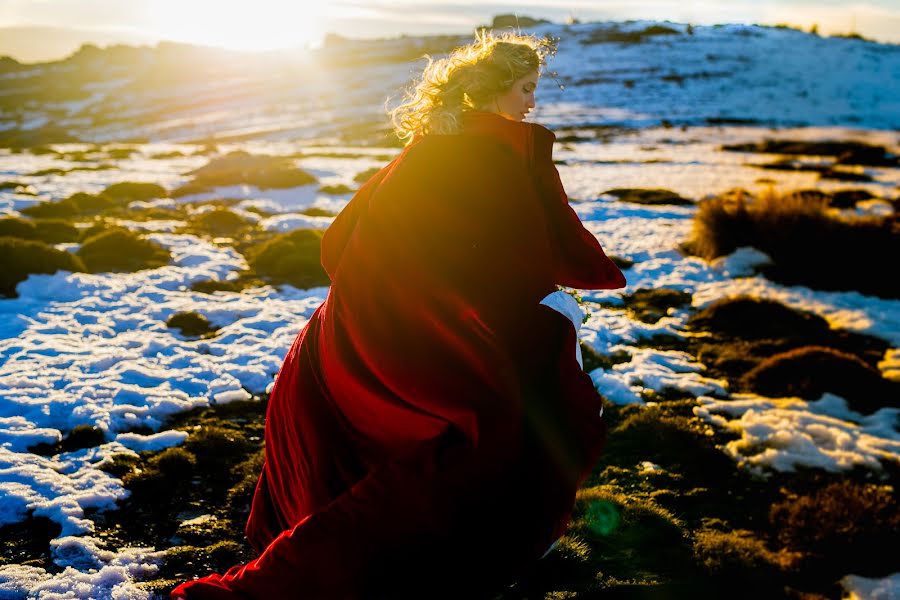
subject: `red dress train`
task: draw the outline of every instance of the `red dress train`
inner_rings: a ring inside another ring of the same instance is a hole
[[[322,264],[333,281],[326,299],[296,338],[285,359],[269,399],[265,441],[266,460],[255,494],[245,534],[260,556],[249,563],[178,586],[171,597],[196,599],[474,597],[509,582],[566,530],[577,489],[592,469],[606,437],[600,398],[575,358],[575,332],[568,318],[539,302],[559,284],[585,289],[623,288],[626,279],[571,210],[551,156],[554,135],[544,127],[477,111],[465,115],[462,134],[419,137],[359,190],[326,232],[322,242]]]

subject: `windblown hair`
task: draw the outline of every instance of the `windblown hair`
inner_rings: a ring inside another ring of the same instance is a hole
[[[497,33],[484,29],[477,32],[473,43],[455,49],[448,57],[436,60],[426,54],[427,64],[421,77],[406,94],[404,103],[389,112],[398,137],[408,144],[418,134],[449,134],[458,132],[463,112],[485,105],[509,90],[515,81],[543,66],[547,58],[555,53],[556,41],[551,38],[540,39],[532,35],[524,35],[511,32]]]

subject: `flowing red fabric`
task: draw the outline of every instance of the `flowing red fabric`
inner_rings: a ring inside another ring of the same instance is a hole
[[[565,532],[577,489],[590,472],[606,439],[600,397],[575,359],[576,332],[568,319],[539,301],[562,285],[592,290],[624,287],[625,278],[571,209],[551,156],[554,135],[543,126],[509,120],[491,113],[467,112],[461,134],[420,136],[367,182],[335,220],[322,240],[322,263],[333,282],[326,298],[297,337],[285,358],[268,402],[264,462],[245,533],[260,557],[246,564],[177,586],[173,599],[474,597],[508,583]]]

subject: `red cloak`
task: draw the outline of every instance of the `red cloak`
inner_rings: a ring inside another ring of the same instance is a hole
[[[577,489],[590,472],[606,439],[600,397],[575,359],[575,330],[568,318],[539,302],[559,284],[584,289],[621,288],[626,280],[571,209],[551,156],[554,134],[540,125],[514,121],[489,113],[467,112],[461,134],[420,136],[358,191],[326,232],[322,242],[322,263],[333,282],[326,298],[297,337],[285,358],[269,400],[265,441],[266,458],[246,528],[247,538],[261,556],[247,564],[176,587],[173,599],[474,597],[508,582],[565,532]]]

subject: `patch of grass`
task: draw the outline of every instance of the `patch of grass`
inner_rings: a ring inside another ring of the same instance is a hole
[[[622,188],[615,188],[603,192],[604,195],[613,195],[621,201],[649,205],[691,205],[693,202],[670,190],[662,189]]]
[[[655,323],[668,314],[669,309],[678,308],[690,304],[692,300],[692,294],[668,288],[643,288],[622,297],[629,311],[639,320],[646,323]]]
[[[172,447],[164,450],[148,459],[147,464],[149,468],[157,470],[166,478],[174,482],[189,479],[196,469],[197,460],[193,454],[180,447]]]
[[[615,423],[611,427],[606,451],[607,455],[606,464],[630,468],[643,461],[650,461],[673,473],[689,478],[694,485],[727,481],[734,472],[734,463],[718,449],[706,433],[708,427],[700,420],[692,415],[677,415],[658,406],[652,407],[630,405],[619,408]],[[685,408],[694,406],[695,400],[680,401]]]
[[[790,569],[797,555],[789,552],[774,552],[769,550],[764,540],[759,539],[752,531],[738,529],[730,531],[702,530],[695,535],[693,548],[698,565],[711,577],[728,586],[755,590],[757,597],[771,597],[762,591],[774,586],[773,592],[783,587],[785,580],[784,571]]]
[[[832,348],[819,346],[803,346],[770,357],[762,361],[745,374],[740,380],[745,388],[760,394],[772,397],[795,396],[810,400],[818,399],[826,391],[845,398],[853,410],[868,413],[886,406],[897,406],[900,401],[900,385],[882,378],[880,372],[855,356]]]
[[[171,315],[166,322],[167,327],[180,329],[182,334],[189,337],[210,337],[216,332],[218,328],[212,326],[204,315],[191,311],[187,312],[181,312]]]
[[[121,477],[131,496],[119,502],[119,508],[90,515],[95,523],[95,535],[111,547],[145,545],[168,550],[166,560],[154,578],[140,584],[141,588],[164,594],[178,583],[213,571],[222,572],[235,564],[250,560],[255,555],[245,542],[243,534],[253,490],[261,469],[264,420],[267,402],[263,399],[195,409],[171,417],[165,428],[187,430],[190,434],[183,445],[158,452],[116,456],[102,468]],[[182,522],[203,515],[210,517],[203,524],[185,526]]]
[[[118,478],[122,478],[129,474],[133,473],[141,463],[140,457],[130,454],[121,453],[114,455],[99,465],[98,468]]]
[[[578,490],[568,534],[579,537],[587,543],[591,550],[591,565],[596,572],[615,574],[616,578],[658,582],[683,578],[685,572],[692,569],[693,555],[688,534],[679,520],[671,513],[647,499],[626,495],[608,486],[597,486]]]
[[[582,351],[583,369],[585,372],[589,373],[597,368],[610,369],[613,365],[631,361],[631,355],[624,351],[619,351],[608,356],[601,354],[588,344],[582,341],[579,342]]]
[[[94,273],[103,272],[131,272],[165,266],[171,259],[170,253],[163,247],[140,236],[132,231],[122,228],[111,228],[84,240],[77,253],[89,271]]]
[[[50,541],[60,535],[62,529],[60,525],[46,517],[41,516],[35,517],[31,511],[24,520],[14,523],[0,526],[0,565],[21,565],[37,567],[52,571],[56,567],[51,558]]]
[[[785,284],[799,284],[826,290],[852,290],[889,298],[900,298],[900,279],[886,276],[883,265],[885,257],[900,256],[900,222],[887,218],[865,218],[841,219],[828,214],[826,202],[777,194],[771,190],[756,198],[748,198],[739,194],[734,198],[720,197],[702,201],[695,216],[692,237],[681,246],[684,251],[709,259],[727,255],[742,246],[753,246],[771,256],[773,264],[762,269],[767,277]]]
[[[82,424],[75,427],[59,442],[52,444],[46,443],[42,443],[29,447],[29,451],[40,455],[50,456],[65,452],[69,452],[81,449],[97,447],[106,442],[105,433],[97,427],[85,424]]]
[[[261,189],[288,188],[311,184],[317,181],[315,177],[294,165],[294,160],[287,157],[251,154],[243,151],[236,151],[214,158],[206,165],[187,173],[194,176],[192,181],[174,191],[172,195],[177,197],[211,190],[218,186],[225,186],[242,184],[253,185]]]
[[[16,297],[15,286],[32,274],[50,274],[60,271],[80,272],[85,271],[85,266],[80,258],[67,252],[56,249],[40,241],[34,240],[28,240],[12,237],[0,237],[0,263],[3,267],[0,271],[0,295],[8,297]]]
[[[287,283],[303,289],[330,284],[329,278],[321,265],[320,247],[323,231],[308,229],[301,229],[279,235],[248,248],[246,254],[250,266],[257,274],[270,280],[274,283]]]

